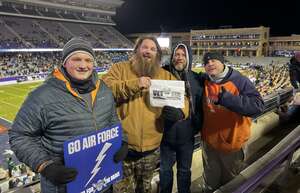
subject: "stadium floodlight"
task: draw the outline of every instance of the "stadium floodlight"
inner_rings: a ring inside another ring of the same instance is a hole
[[[165,48],[169,49],[170,47],[170,38],[168,37],[158,37],[157,40],[160,46],[160,47],[164,49]]]

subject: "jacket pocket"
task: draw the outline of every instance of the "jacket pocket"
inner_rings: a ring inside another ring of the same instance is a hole
[[[240,150],[247,140],[248,140],[249,136],[249,132],[244,128],[234,128],[230,129],[226,130],[228,131],[220,130],[219,131],[219,137],[221,140],[221,142],[220,147],[222,151],[228,152],[232,152]]]

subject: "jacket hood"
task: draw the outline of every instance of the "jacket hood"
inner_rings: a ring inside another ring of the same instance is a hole
[[[70,80],[61,68],[55,68],[51,74],[50,74],[45,82],[47,82],[53,85],[53,86],[62,90],[66,90],[71,93],[75,96],[81,98],[79,95],[79,89],[72,86],[72,84]],[[89,91],[84,93],[92,92],[90,93],[92,93],[98,90],[99,84],[100,86],[100,81],[98,77],[97,72],[94,70],[93,69],[92,76],[90,81],[92,85],[93,86],[89,86],[88,90]]]
[[[185,71],[191,71],[192,66],[192,62],[193,58],[192,57],[192,53],[191,48],[187,45],[183,43],[180,43],[178,44],[173,48],[170,60],[170,67],[174,68],[175,69],[173,65],[173,58],[177,49],[180,47],[183,47],[185,49],[187,64],[184,70]]]

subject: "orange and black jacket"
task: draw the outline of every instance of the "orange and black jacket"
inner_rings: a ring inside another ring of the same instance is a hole
[[[219,84],[212,81],[207,77],[205,81],[205,85],[203,101],[204,119],[202,134],[203,140],[215,149],[221,152],[227,153],[240,150],[245,143],[250,138],[251,117],[255,116],[263,112],[264,106],[263,100],[259,93],[249,79],[242,75],[237,71],[229,67],[229,71],[225,77]]]

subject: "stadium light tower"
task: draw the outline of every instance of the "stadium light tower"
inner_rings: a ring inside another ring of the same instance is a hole
[[[159,36],[158,35],[157,40],[160,46],[163,50],[169,50],[170,48],[170,39],[166,32],[164,31],[166,31],[164,27],[162,26],[164,25],[160,25],[161,32]]]
[[[170,47],[170,38],[168,37],[159,36],[157,39],[158,42],[162,49],[169,49]]]

